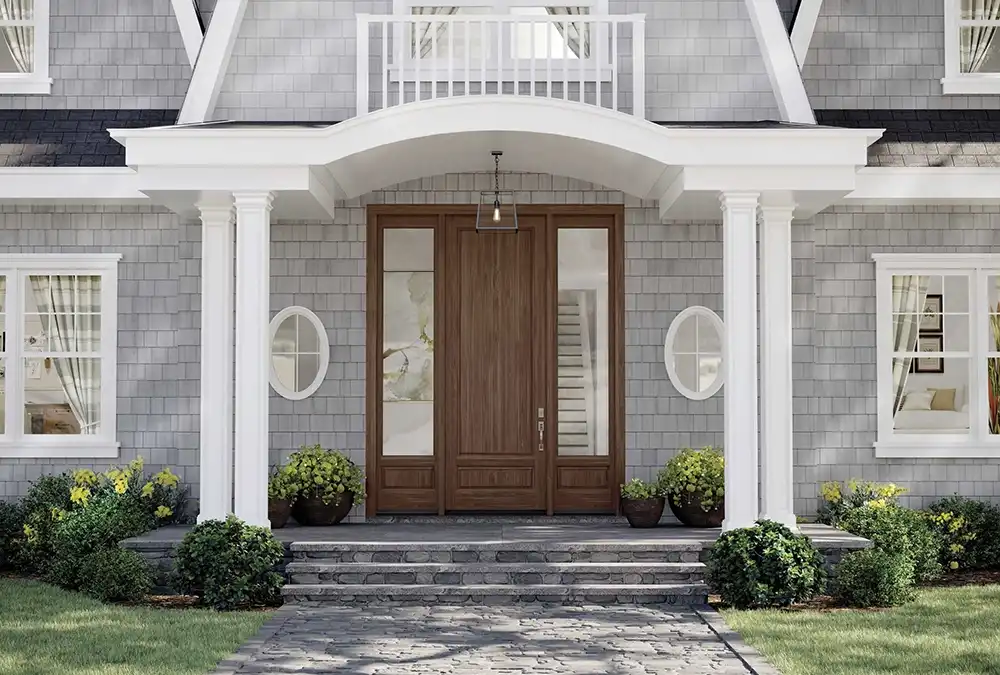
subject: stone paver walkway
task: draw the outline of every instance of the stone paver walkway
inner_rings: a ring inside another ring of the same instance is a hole
[[[577,607],[532,604],[501,606],[411,606],[371,605],[366,607],[293,605],[282,608],[257,636],[215,671],[220,675],[234,673],[365,675],[654,675],[748,674],[744,665],[689,607],[658,608],[641,606]]]

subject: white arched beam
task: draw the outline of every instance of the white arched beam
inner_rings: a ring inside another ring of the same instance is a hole
[[[746,5],[778,107],[783,121],[808,124],[815,124],[815,117],[807,96],[799,68],[788,33],[782,19],[776,0],[745,0]]]

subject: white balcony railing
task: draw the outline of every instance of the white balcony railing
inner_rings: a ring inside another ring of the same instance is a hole
[[[456,14],[452,15],[358,15],[357,82],[357,115],[397,105],[443,97],[490,94],[538,96],[578,101],[645,117],[645,46],[644,15],[500,15]]]

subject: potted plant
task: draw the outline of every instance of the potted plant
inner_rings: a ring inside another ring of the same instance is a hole
[[[635,478],[621,486],[621,500],[623,512],[631,527],[640,528],[648,528],[657,526],[664,510],[664,498],[660,493],[657,485],[646,482],[638,478]]]
[[[275,467],[271,473],[268,484],[268,517],[272,529],[280,529],[286,525],[291,515],[293,505],[297,499],[299,487],[291,472],[285,467]]]
[[[661,492],[668,500],[671,510],[681,523],[690,527],[711,528],[720,527],[724,518],[724,460],[721,451],[709,445],[701,450],[685,449],[668,461],[664,469],[659,472],[657,481]]]
[[[362,504],[365,497],[364,478],[363,471],[342,453],[324,449],[319,445],[302,447],[299,451],[292,454],[285,469],[299,487],[296,500],[292,508],[292,515],[299,524],[319,526],[337,524],[346,517],[355,503]]]

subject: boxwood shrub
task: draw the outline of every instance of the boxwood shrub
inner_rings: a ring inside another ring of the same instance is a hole
[[[929,581],[939,577],[942,571],[940,560],[942,540],[927,517],[919,512],[890,504],[868,504],[849,512],[839,524],[842,529],[872,541],[874,546],[893,553],[901,553],[909,557],[914,567],[914,577],[917,582]]]
[[[834,595],[845,604],[856,607],[889,607],[903,604],[913,599],[915,595],[914,584],[914,566],[912,560],[905,553],[888,551],[880,548],[870,548],[847,554],[835,568]]]
[[[84,556],[80,562],[79,581],[79,589],[89,595],[103,601],[136,601],[148,594],[152,586],[151,573],[145,560],[138,553],[115,547],[102,549]]]

